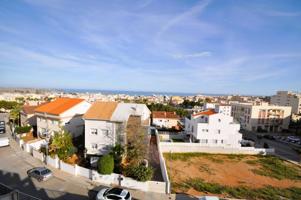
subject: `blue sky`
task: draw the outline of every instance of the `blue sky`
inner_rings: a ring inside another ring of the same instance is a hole
[[[0,0],[0,86],[7,87],[75,88],[88,89],[104,89],[148,91],[257,94],[272,94],[277,90],[290,90],[301,91],[301,0],[254,0],[250,1],[238,0],[169,0],[139,0],[127,1],[123,0],[95,1],[54,0],[50,1],[30,0],[18,1]]]

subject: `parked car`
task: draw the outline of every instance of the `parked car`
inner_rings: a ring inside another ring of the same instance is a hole
[[[130,194],[129,191],[126,190],[121,188],[103,188],[97,193],[96,200],[130,200],[132,199]]]
[[[295,143],[300,141],[301,140],[297,137],[293,136],[288,136],[287,139],[290,143],[291,142]]]
[[[39,181],[43,181],[47,180],[53,176],[53,175],[50,169],[49,169],[45,167],[38,167],[31,169],[27,171],[28,176],[31,177],[35,178]]]
[[[199,197],[198,200],[219,200],[219,197],[215,196],[201,196],[203,197]]]
[[[0,147],[10,146],[9,145],[9,138],[7,137],[0,137]]]
[[[274,136],[270,135],[264,135],[263,137],[266,139],[274,140]]]

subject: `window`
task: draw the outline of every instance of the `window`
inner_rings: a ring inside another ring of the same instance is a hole
[[[93,128],[91,128],[90,131],[91,134],[97,135],[97,129]]]
[[[109,136],[109,130],[105,129],[102,129],[103,136],[104,135]]]
[[[221,122],[221,119],[218,119],[218,122]]]
[[[219,128],[217,132],[218,132],[219,135],[221,132],[221,130]]]
[[[94,143],[93,142],[91,146],[92,148],[93,149],[97,149],[98,145]]]
[[[209,132],[208,128],[207,130],[206,128],[206,132]]]
[[[218,142],[218,140],[212,140],[212,143],[217,144]]]
[[[221,140],[221,144],[225,143],[224,142],[224,140]]]

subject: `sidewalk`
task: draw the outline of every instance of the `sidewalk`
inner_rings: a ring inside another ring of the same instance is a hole
[[[20,157],[28,164],[33,167],[39,167],[44,166],[50,169],[52,169],[51,170],[56,178],[70,182],[86,189],[92,189],[95,185],[91,180],[84,177],[79,176],[75,176],[67,173],[60,170],[47,165],[41,161],[33,157],[28,153],[22,150],[19,146],[17,142],[13,139],[11,135],[9,135],[10,139],[10,145],[13,150],[14,150],[16,155]]]

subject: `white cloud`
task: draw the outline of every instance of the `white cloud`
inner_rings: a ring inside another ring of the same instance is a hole
[[[178,59],[193,58],[208,57],[212,55],[212,53],[208,51],[203,51],[205,52],[201,52],[189,54],[179,54],[173,55],[173,57]]]

